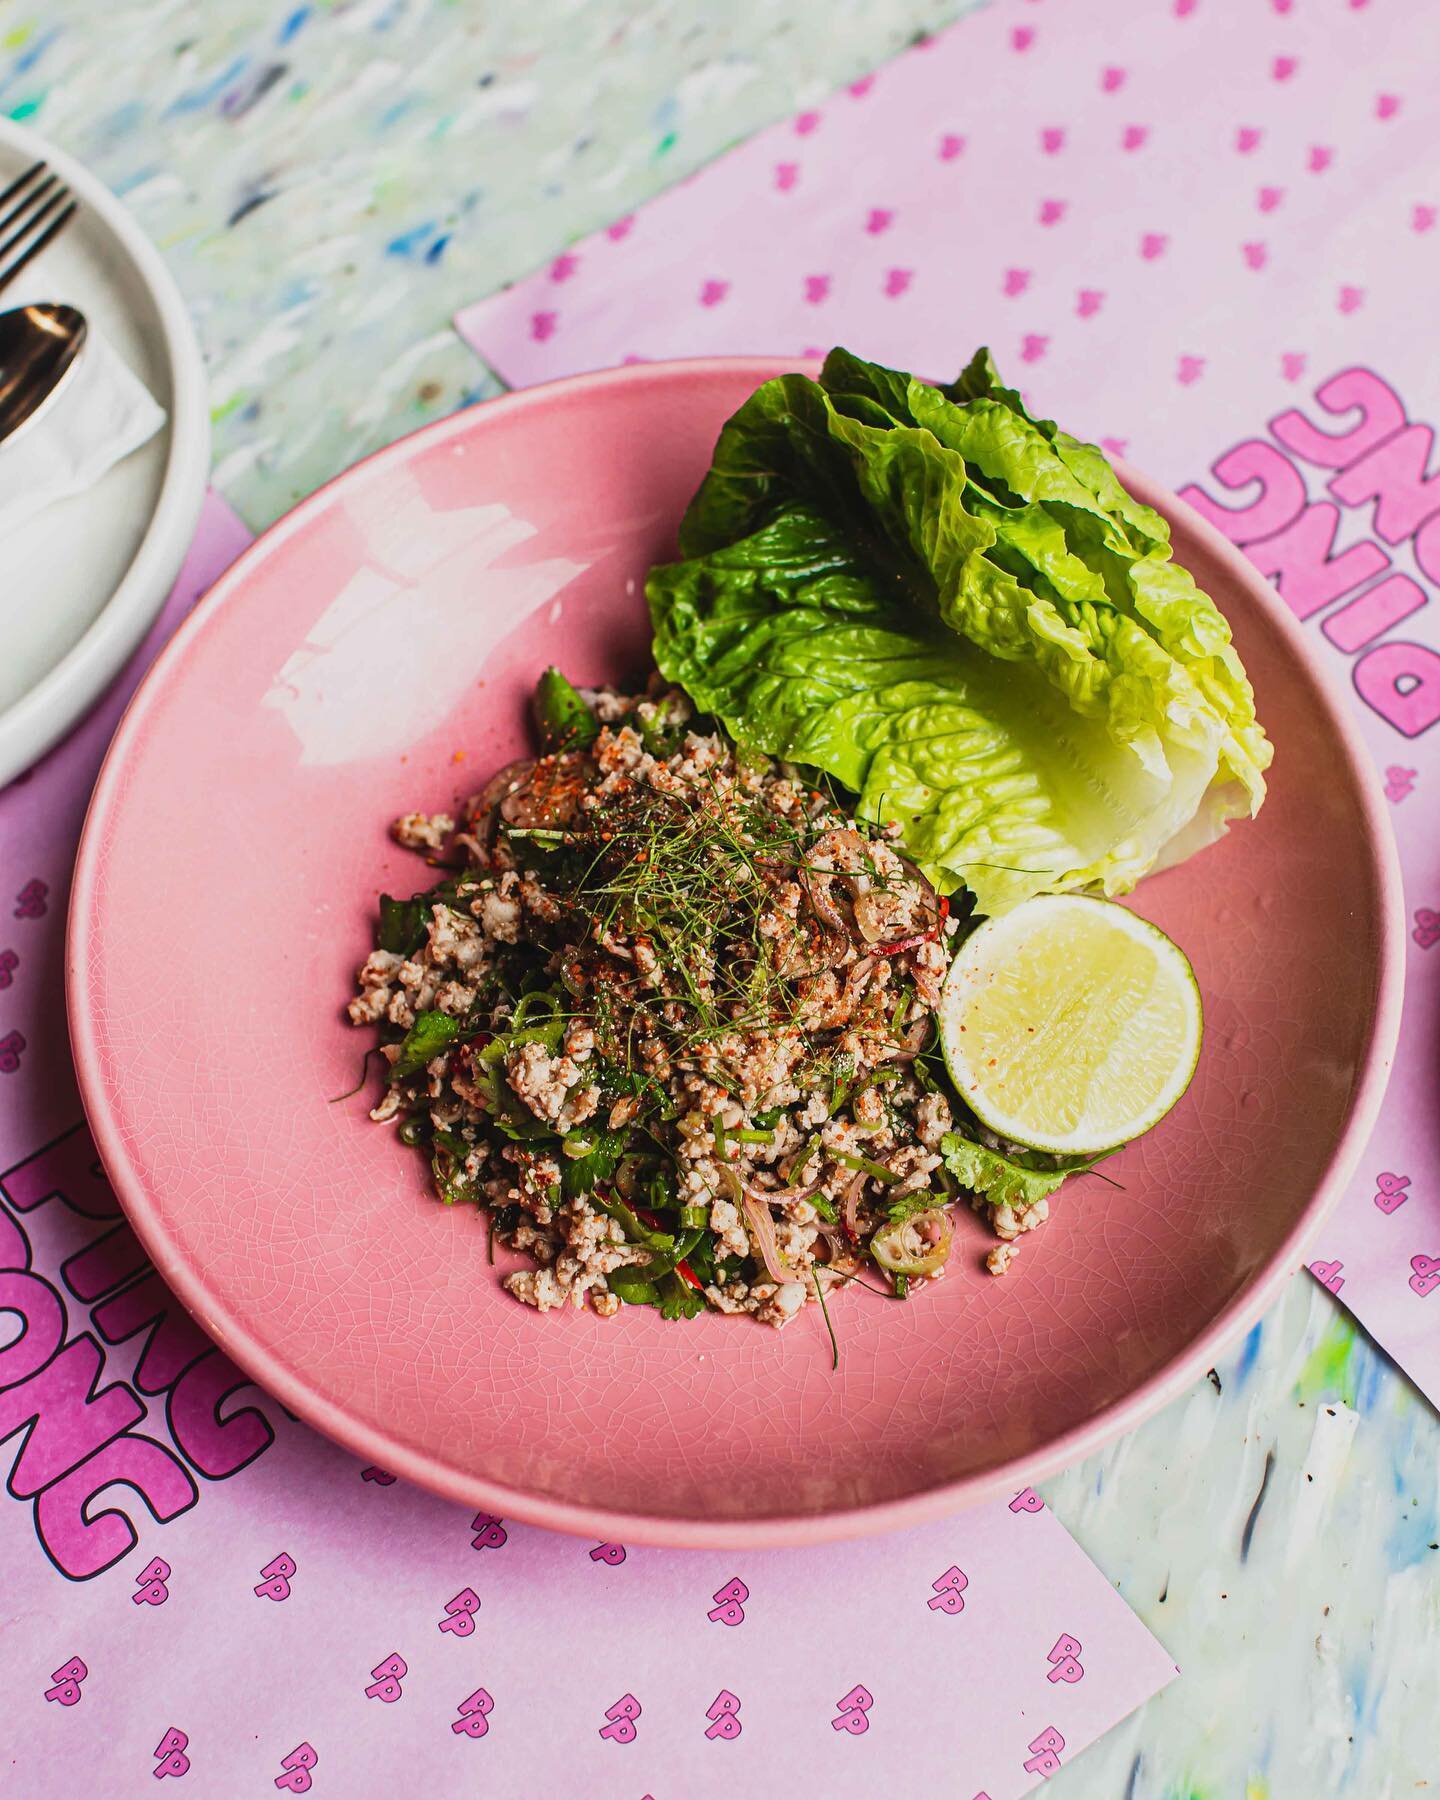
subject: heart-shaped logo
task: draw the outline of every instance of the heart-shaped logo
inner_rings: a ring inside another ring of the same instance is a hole
[[[1436,222],[1437,210],[1433,205],[1417,204],[1412,208],[1411,223],[1412,229],[1417,232],[1425,232],[1431,230]]]
[[[1031,277],[1030,271],[1016,268],[1006,270],[1003,281],[1003,293],[1011,298],[1022,294],[1029,285]]]
[[[1176,378],[1182,385],[1189,385],[1199,379],[1205,369],[1205,358],[1193,355],[1182,355],[1178,358]]]
[[[1246,266],[1253,270],[1263,269],[1267,260],[1267,250],[1264,242],[1252,241],[1245,243],[1241,246],[1243,256]]]
[[[884,208],[872,208],[866,217],[865,228],[866,232],[872,235],[879,235],[888,229],[895,216],[893,210]]]
[[[1365,290],[1351,285],[1344,285],[1339,290],[1337,298],[1338,309],[1345,314],[1353,313],[1363,304]]]
[[[1307,359],[1305,353],[1283,353],[1281,360],[1281,371],[1284,379],[1292,382],[1298,379],[1303,374],[1306,367]]]
[[[1144,145],[1148,137],[1148,128],[1142,125],[1131,124],[1125,127],[1121,141],[1123,150],[1133,151],[1138,149]]]
[[[1154,260],[1162,255],[1168,244],[1168,238],[1164,233],[1145,233],[1140,240],[1140,253],[1145,260]]]
[[[727,280],[711,278],[706,280],[702,285],[699,295],[700,304],[707,307],[712,307],[720,303],[728,293],[730,284]]]
[[[1250,153],[1260,145],[1263,134],[1260,129],[1252,126],[1243,126],[1237,129],[1235,142],[1237,150],[1244,155]]]
[[[1038,215],[1040,224],[1044,226],[1050,226],[1059,222],[1064,216],[1067,204],[1064,200],[1046,199],[1041,202]]]
[[[563,282],[571,277],[578,265],[579,257],[571,252],[563,252],[553,260],[549,271],[550,279],[555,282]]]
[[[807,275],[804,280],[804,297],[807,302],[817,304],[825,300],[830,292],[831,279],[828,274]]]
[[[821,114],[817,111],[812,110],[798,114],[794,121],[794,130],[798,135],[805,136],[810,134],[817,128],[821,121]]]
[[[1310,171],[1317,173],[1323,172],[1331,165],[1334,155],[1333,147],[1316,145],[1309,149],[1307,165]]]
[[[793,189],[798,181],[799,165],[791,162],[776,164],[774,172],[774,184],[777,190],[784,192]]]
[[[1124,83],[1126,71],[1122,68],[1114,65],[1109,65],[1102,70],[1101,81],[1101,87],[1103,92],[1114,92],[1119,90]]]
[[[910,286],[913,278],[913,270],[898,268],[891,268],[886,273],[883,291],[887,297],[898,297],[904,294]]]
[[[1048,336],[1036,334],[1027,334],[1022,339],[1020,353],[1021,360],[1027,363],[1033,363],[1043,358],[1049,342]]]
[[[1279,206],[1283,198],[1284,190],[1273,186],[1260,187],[1257,198],[1259,209],[1264,213],[1272,212]]]
[[[537,342],[545,342],[554,334],[558,321],[558,315],[552,311],[537,311],[530,316],[530,337]]]
[[[1082,318],[1091,317],[1100,310],[1104,297],[1103,291],[1083,289],[1077,293],[1076,314]]]
[[[941,137],[938,148],[938,155],[941,160],[952,160],[960,155],[964,151],[966,139],[961,135],[953,134],[946,134]]]
[[[1283,55],[1277,57],[1273,60],[1271,68],[1272,78],[1278,82],[1282,82],[1292,78],[1298,67],[1298,60],[1290,56]]]
[[[1057,153],[1064,147],[1065,135],[1063,128],[1049,127],[1041,130],[1041,143],[1044,153],[1052,155]]]

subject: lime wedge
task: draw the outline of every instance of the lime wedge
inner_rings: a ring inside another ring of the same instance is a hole
[[[1006,1141],[1048,1152],[1082,1155],[1113,1149],[1153,1127],[1185,1092],[1197,1063],[1203,1028],[1199,989],[1187,957],[1160,930],[1118,904],[1076,895],[1038,896],[979,926],[962,944],[946,978],[940,1009],[941,1040],[948,1068],[958,1091],[980,1121]]]

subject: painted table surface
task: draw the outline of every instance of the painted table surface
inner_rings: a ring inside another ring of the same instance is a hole
[[[921,0],[744,0],[723,8],[574,0],[493,9],[442,0],[345,0],[312,6],[235,0],[203,9],[177,0],[53,0],[43,8],[0,0],[0,107],[84,157],[130,204],[165,253],[195,315],[213,383],[218,486],[257,529],[361,454],[497,386],[449,329],[452,311],[522,274],[765,124],[818,99],[956,12]],[[1045,1497],[1180,1663],[1185,1676],[1045,1786],[1061,1800],[1237,1800],[1404,1796],[1440,1783],[1440,1426],[1430,1408],[1314,1282],[1299,1277],[1248,1340],[1184,1398],[1118,1444],[1048,1484]],[[1097,24],[1117,0],[1095,0]]]

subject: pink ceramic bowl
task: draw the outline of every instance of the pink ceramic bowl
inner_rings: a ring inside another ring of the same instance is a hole
[[[486,1262],[484,1218],[433,1199],[421,1160],[366,1118],[364,1098],[328,1103],[354,1082],[367,1039],[341,1020],[380,889],[409,894],[429,873],[386,836],[394,814],[444,807],[522,749],[532,678],[551,659],[584,683],[642,677],[650,641],[640,587],[705,468],[719,425],[775,365],[727,361],[632,367],[519,393],[452,417],[373,457],[303,504],[238,561],[166,649],[126,715],[97,786],[80,853],[70,922],[69,1017],[85,1106],[110,1177],[157,1267],[222,1347],[289,1408],[366,1459],[488,1512],[608,1539],[698,1546],[779,1544],[899,1527],[1032,1480],[1086,1453],[1172,1397],[1274,1298],[1344,1180],[1375,1116],[1397,1034],[1403,941],[1394,853],[1364,756],[1279,601],[1243,559],[1176,499],[1130,473],[1131,488],[1173,520],[1177,553],[1230,616],[1278,754],[1264,813],[1185,866],[1146,882],[1135,903],[1190,953],[1205,996],[1207,1042],[1190,1095],[1151,1136],[1060,1199],[1052,1222],[1003,1281],[983,1273],[979,1225],[963,1226],[947,1281],[906,1306],[854,1292],[832,1307],[842,1358],[834,1374],[817,1311],[781,1334],[715,1315],[669,1325],[649,1310],[540,1316],[505,1297]]]

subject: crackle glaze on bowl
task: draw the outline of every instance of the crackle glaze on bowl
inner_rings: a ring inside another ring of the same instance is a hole
[[[817,1308],[781,1334],[717,1315],[671,1326],[649,1310],[540,1316],[505,1297],[486,1262],[484,1217],[435,1202],[422,1161],[337,1093],[352,1085],[367,1040],[341,1018],[380,890],[409,894],[431,873],[385,834],[394,814],[443,807],[525,747],[524,703],[539,666],[554,659],[580,682],[641,678],[648,663],[642,573],[665,554],[723,420],[776,365],[729,361],[633,367],[535,389],[459,414],[383,451],[304,503],[239,561],[168,647],[125,718],[97,787],[76,871],[69,954],[71,1029],[87,1111],[113,1184],[162,1274],[226,1351],[295,1412],[371,1461],[487,1511],[609,1539],[699,1545],[795,1542],[896,1527],[1037,1478],[1127,1427],[1178,1390],[1271,1300],[1340,1187],[1373,1121],[1394,1045],[1403,944],[1394,853],[1358,743],[1306,658],[1295,625],[1245,560],[1175,499],[1131,472],[1131,488],[1173,520],[1177,553],[1228,612],[1277,750],[1270,800],[1258,820],[1142,888],[1133,903],[1188,951],[1204,994],[1208,1037],[1190,1094],[1152,1135],[1061,1195],[1050,1223],[1002,1281],[983,1273],[980,1226],[964,1221],[946,1280],[905,1306],[853,1291],[831,1307],[842,1347],[835,1374]]]

